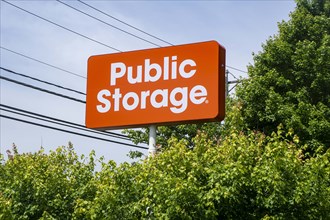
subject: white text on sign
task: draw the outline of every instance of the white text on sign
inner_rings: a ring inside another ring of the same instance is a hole
[[[145,82],[156,82],[159,80],[176,80],[178,76],[187,79],[193,77],[196,72],[197,65],[195,61],[191,59],[186,59],[179,63],[177,61],[177,56],[164,57],[162,66],[156,63],[151,63],[150,59],[145,59],[144,65],[139,65],[135,67],[129,66],[122,62],[116,62],[111,64],[110,71],[110,86],[115,88],[111,90],[105,89],[100,90],[97,95],[97,99],[100,104],[96,106],[98,113],[108,113],[112,108],[115,113],[123,109],[129,111],[135,110],[136,108],[145,109],[151,106],[154,108],[169,108],[171,112],[178,114],[183,112],[187,109],[189,100],[193,104],[198,105],[206,102],[207,96],[207,89],[202,85],[197,85],[191,88],[185,87],[177,87],[169,91],[169,89],[160,88],[153,91],[147,90],[137,93],[132,91],[122,95],[120,88],[116,88],[117,80],[122,80],[126,77],[128,84],[135,84]]]

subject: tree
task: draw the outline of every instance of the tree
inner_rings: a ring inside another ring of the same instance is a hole
[[[277,130],[278,124],[283,124],[287,131],[292,128],[299,135],[301,142],[301,147],[304,148],[304,144],[308,144],[308,149],[304,149],[311,155],[324,152],[330,145],[330,45],[330,4],[328,0],[297,0],[297,8],[290,14],[291,20],[279,23],[279,33],[270,38],[263,46],[263,51],[254,55],[254,64],[249,66],[249,79],[244,81],[237,89],[237,96],[227,102],[226,109],[227,113],[225,123],[199,124],[159,127],[157,143],[166,148],[168,139],[172,137],[188,140],[192,148],[192,140],[200,131],[204,131],[214,140],[221,138],[228,132],[228,125],[239,123],[242,130],[259,130],[268,135]],[[139,131],[127,130],[128,134],[135,143],[148,142],[148,127]],[[233,119],[240,119],[237,123],[227,116],[233,113],[229,112],[236,108],[241,109],[241,116]]]
[[[301,146],[308,144],[309,148],[305,150],[312,154],[325,152],[330,146],[330,51],[330,4],[329,0],[298,0],[296,10],[290,14],[290,20],[286,22],[284,21],[279,24],[279,33],[269,39],[263,46],[263,51],[254,55],[254,64],[249,66],[248,70],[250,78],[237,88],[237,96],[242,106],[242,116],[247,129],[259,130],[268,135],[275,131],[277,125],[283,124],[288,131],[292,127],[301,140]]]
[[[168,145],[168,139],[175,138],[179,140],[185,140],[189,143],[188,147],[193,149],[194,145],[193,138],[198,134],[202,132],[207,135],[209,139],[216,143],[221,139],[225,137],[227,133],[229,133],[231,129],[236,129],[243,126],[240,114],[240,104],[234,99],[230,97],[227,97],[226,104],[226,120],[223,122],[215,122],[191,124],[187,124],[167,126],[159,126],[157,129],[157,144],[166,149]],[[142,143],[148,143],[149,128],[143,128],[139,130],[134,130],[128,129],[124,131],[132,140],[135,144]]]
[[[330,188],[330,157],[329,151],[323,155],[304,160],[302,153],[293,142],[288,142],[281,129],[270,137],[261,134],[252,132],[247,135],[239,132],[233,132],[217,145],[210,141],[205,134],[201,133],[194,138],[195,147],[191,149],[187,147],[188,142],[184,140],[179,141],[173,138],[169,141],[169,145],[167,150],[155,156],[134,164],[125,163],[116,167],[113,162],[103,165],[103,169],[98,175],[97,193],[95,199],[86,210],[86,216],[90,216],[94,219],[324,219],[328,219]],[[298,139],[294,137],[296,144]]]
[[[157,144],[163,148],[167,148],[168,144],[167,142],[170,138],[174,137],[178,139],[183,139],[191,143],[188,145],[191,149],[193,147],[193,143],[192,139],[201,131],[209,130],[208,134],[213,137],[218,136],[219,132],[221,128],[220,122],[215,122],[213,123],[208,123],[188,124],[178,125],[162,126],[158,126],[157,131]],[[134,130],[128,129],[124,131],[134,143],[138,144],[139,143],[148,143],[149,128],[147,127],[139,130]]]
[[[244,133],[233,129],[225,138],[216,144],[201,132],[193,139],[194,149],[189,148],[189,143],[185,140],[170,139],[166,151],[138,162],[117,164],[112,161],[105,163],[102,159],[100,172],[95,172],[95,157],[92,151],[89,158],[76,156],[72,147],[61,147],[47,155],[42,150],[36,153],[22,154],[14,153],[12,160],[0,160],[0,219],[128,219],[329,219],[330,199],[330,150],[323,154],[305,160],[303,153],[297,146],[299,139],[294,135],[291,142],[287,138],[294,133],[285,134],[281,128],[270,136],[255,132]]]
[[[67,147],[60,147],[55,151],[47,155],[41,150],[35,153],[19,154],[15,149],[12,159],[5,161],[0,157],[0,219],[6,220],[15,219],[71,219],[75,216],[79,216],[79,212],[88,201],[94,199],[96,190],[93,183],[95,163],[93,151],[87,161],[84,156],[79,158],[73,149],[71,144]]]

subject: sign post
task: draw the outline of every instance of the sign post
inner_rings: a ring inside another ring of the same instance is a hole
[[[148,153],[149,151],[149,156],[153,156],[155,155],[157,151],[156,144],[156,133],[157,129],[156,125],[151,125],[149,128],[149,146]]]

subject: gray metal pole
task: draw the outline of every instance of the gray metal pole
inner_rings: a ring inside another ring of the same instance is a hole
[[[151,125],[149,128],[149,146],[148,153],[149,151],[149,156],[153,156],[155,155],[157,150],[156,147],[156,132],[157,128],[156,125]]]

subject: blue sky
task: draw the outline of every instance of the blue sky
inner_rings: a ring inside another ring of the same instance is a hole
[[[260,1],[87,1],[87,3],[111,15],[175,45],[212,40],[216,40],[226,48],[227,65],[245,71],[248,64],[253,63],[252,52],[260,52],[262,44],[271,36],[277,33],[277,23],[289,19],[289,13],[295,9],[294,1]],[[89,56],[116,52],[111,49],[81,37],[37,18],[1,1],[1,46],[83,76],[87,76],[87,60]],[[93,148],[98,155],[119,162],[128,161],[126,154],[135,148],[100,141],[13,121],[5,118],[0,118],[0,148],[2,153],[11,148],[12,143],[16,144],[21,152],[35,152],[42,145],[46,151],[53,150],[58,146],[66,145],[70,140],[79,154],[88,154]],[[156,46],[135,38],[90,18],[56,1],[11,1],[9,2],[72,30],[123,51],[152,48]],[[85,106],[81,104],[5,81],[1,80],[0,100],[1,104],[7,105],[81,124],[85,124]],[[86,91],[86,79],[70,74],[33,61],[1,49],[1,67],[5,68],[63,86],[84,92]],[[167,44],[143,34],[95,11],[76,1],[64,1],[68,4],[109,23],[162,46],[168,46]],[[1,75],[59,92],[63,91],[8,73],[1,70]],[[231,69],[227,69],[237,77],[248,77],[244,73]],[[26,118],[2,111],[1,114],[26,119]],[[84,97],[67,92],[63,92],[68,95],[83,99]]]

